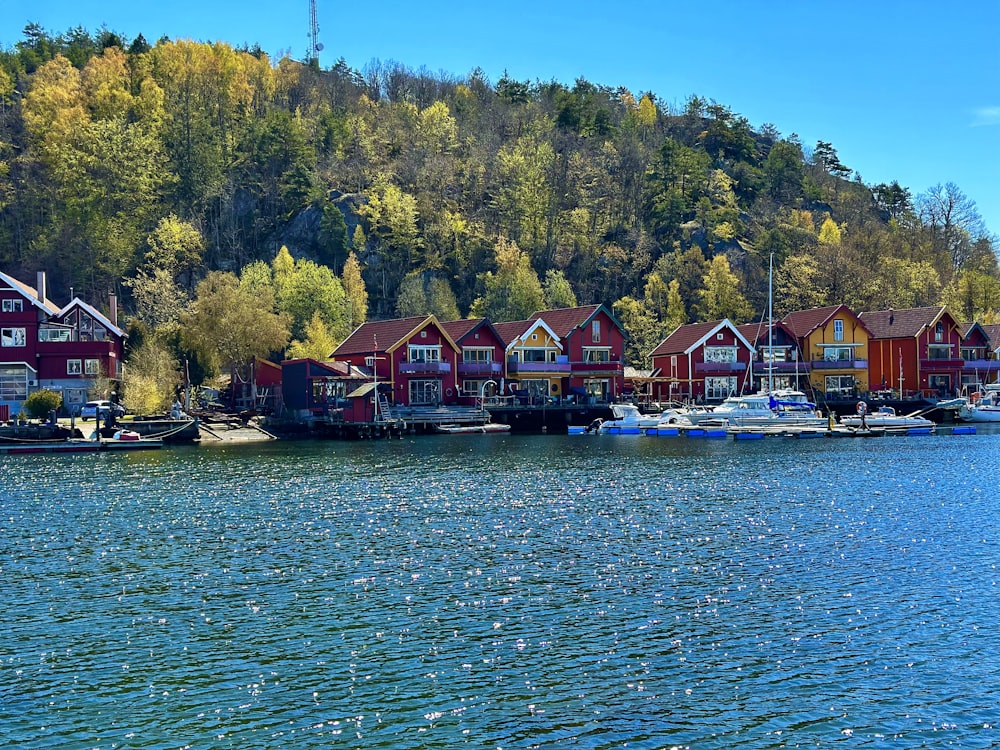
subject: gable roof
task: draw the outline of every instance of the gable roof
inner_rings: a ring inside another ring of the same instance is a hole
[[[550,329],[560,338],[565,338],[575,329],[585,327],[604,306],[600,304],[589,305],[570,308],[562,308],[539,311],[532,314],[529,319],[533,321],[540,319],[544,320]],[[614,323],[620,328],[621,326],[611,313],[604,309]]]
[[[796,311],[788,314],[781,320],[797,339],[804,338],[815,330],[824,326],[837,314],[842,311],[849,315],[857,321],[861,318],[845,305],[840,304],[819,308]],[[869,331],[862,321],[862,327]]]
[[[444,328],[433,315],[378,321],[369,321],[362,324],[343,342],[333,351],[333,356],[365,355],[377,352],[390,353],[407,342],[415,333],[429,324],[437,328],[450,346],[457,351],[459,348]]]
[[[0,272],[0,279],[4,282],[13,290],[18,292],[32,304],[41,309],[50,315],[54,315],[58,314],[59,310],[58,306],[46,298],[44,301],[38,300],[38,292],[35,288],[30,286],[7,274]]]
[[[543,318],[527,321],[527,327],[521,330],[521,332],[514,335],[510,341],[505,341],[505,350],[510,350],[519,339],[526,347],[525,339],[536,330],[541,329],[545,331],[553,341],[560,351],[564,350],[561,338],[546,322]]]
[[[990,341],[990,336],[986,329],[986,327],[977,322],[959,322],[957,323],[962,341],[964,342],[971,337],[974,331],[978,330],[981,336],[988,345]]]
[[[533,321],[527,320],[521,321],[511,321],[496,323],[493,324],[493,328],[498,334],[505,347],[509,346],[512,342],[527,332]]]
[[[768,338],[768,325],[761,323],[749,323],[736,326],[741,335],[749,341],[755,344],[766,345]],[[793,330],[787,325],[781,321],[774,321],[770,327],[776,332],[779,329],[785,332],[786,336],[794,341],[797,339]]]
[[[873,338],[880,339],[903,338],[915,338],[926,328],[935,324],[946,311],[946,306],[934,306],[908,309],[864,312],[859,316],[871,333]]]
[[[486,329],[492,332],[498,341],[503,341],[500,335],[492,324],[486,318],[469,318],[441,323],[441,326],[445,331],[455,342],[460,344],[462,339],[481,329]]]
[[[1000,324],[991,324],[987,325],[983,325],[982,327],[987,336],[990,347],[995,350],[1000,346]]]
[[[73,308],[80,308],[86,311],[92,317],[97,320],[106,328],[119,337],[124,337],[124,330],[113,323],[104,315],[89,304],[83,301],[78,297],[74,297],[74,299],[55,314],[61,318],[70,312]]]
[[[711,336],[723,329],[731,330],[737,339],[745,345],[748,350],[753,351],[755,347],[738,329],[728,318],[723,320],[689,324],[680,326],[676,329],[650,353],[650,357],[681,353],[687,354],[706,341]]]

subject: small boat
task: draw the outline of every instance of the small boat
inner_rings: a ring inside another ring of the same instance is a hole
[[[587,428],[587,432],[594,432],[610,434],[641,434],[645,429],[656,428],[660,422],[662,415],[644,415],[635,404],[612,404],[610,408],[612,413],[612,419],[597,421]]]
[[[793,391],[777,391],[773,393],[761,393],[750,395],[731,396],[727,398],[711,412],[689,413],[686,419],[696,425],[733,426],[741,427],[778,425],[789,426],[795,425],[821,428],[827,426],[827,419],[816,412],[815,405],[807,401],[801,392]]]
[[[483,424],[473,425],[443,424],[434,425],[435,432],[447,434],[488,433],[502,433],[509,432],[511,428],[510,425],[499,423],[488,422]]]
[[[882,406],[870,414],[841,417],[841,424],[857,429],[865,428],[883,430],[913,430],[926,429],[931,430],[936,427],[935,423],[915,413],[908,415],[898,415],[892,406]]]
[[[984,391],[974,392],[966,398],[961,398],[946,402],[939,402],[938,407],[946,410],[950,409],[955,411],[958,419],[965,422],[982,423],[1000,422],[1000,392],[995,385],[989,385]]]

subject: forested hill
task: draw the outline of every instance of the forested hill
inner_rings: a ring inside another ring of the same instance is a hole
[[[766,124],[756,127],[724,105],[690,95],[682,109],[665,106],[684,92],[632,92],[591,82],[491,81],[479,72],[452,77],[376,62],[359,71],[341,61],[328,70],[286,59],[274,62],[259,50],[163,39],[155,44],[77,29],[56,36],[29,25],[21,42],[0,53],[0,269],[29,281],[46,269],[54,298],[74,293],[95,302],[117,289],[128,311],[152,326],[185,307],[209,272],[267,268],[275,275],[292,259],[340,289],[329,292],[346,314],[321,311],[336,338],[361,319],[433,312],[446,319],[473,314],[517,320],[542,307],[601,302],[613,308],[632,334],[632,356],[643,354],[678,323],[722,317],[753,321],[766,305],[768,262],[774,259],[775,312],[844,302],[858,311],[948,303],[961,318],[992,322],[1000,297],[996,252],[972,202],[952,183],[918,194],[898,184],[867,185],[830,143],[804,144]],[[300,337],[306,333],[305,309],[286,308]],[[345,264],[363,274],[362,290],[345,277]],[[150,311],[149,289],[165,308]]]

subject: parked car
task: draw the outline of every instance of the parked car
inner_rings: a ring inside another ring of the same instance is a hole
[[[85,421],[92,418],[99,421],[105,419],[111,411],[112,407],[111,402],[106,400],[97,400],[88,402],[81,408],[80,418]]]

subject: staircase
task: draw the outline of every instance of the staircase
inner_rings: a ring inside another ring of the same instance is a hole
[[[383,393],[379,392],[377,395],[378,413],[376,421],[390,421],[394,418],[387,398]]]

